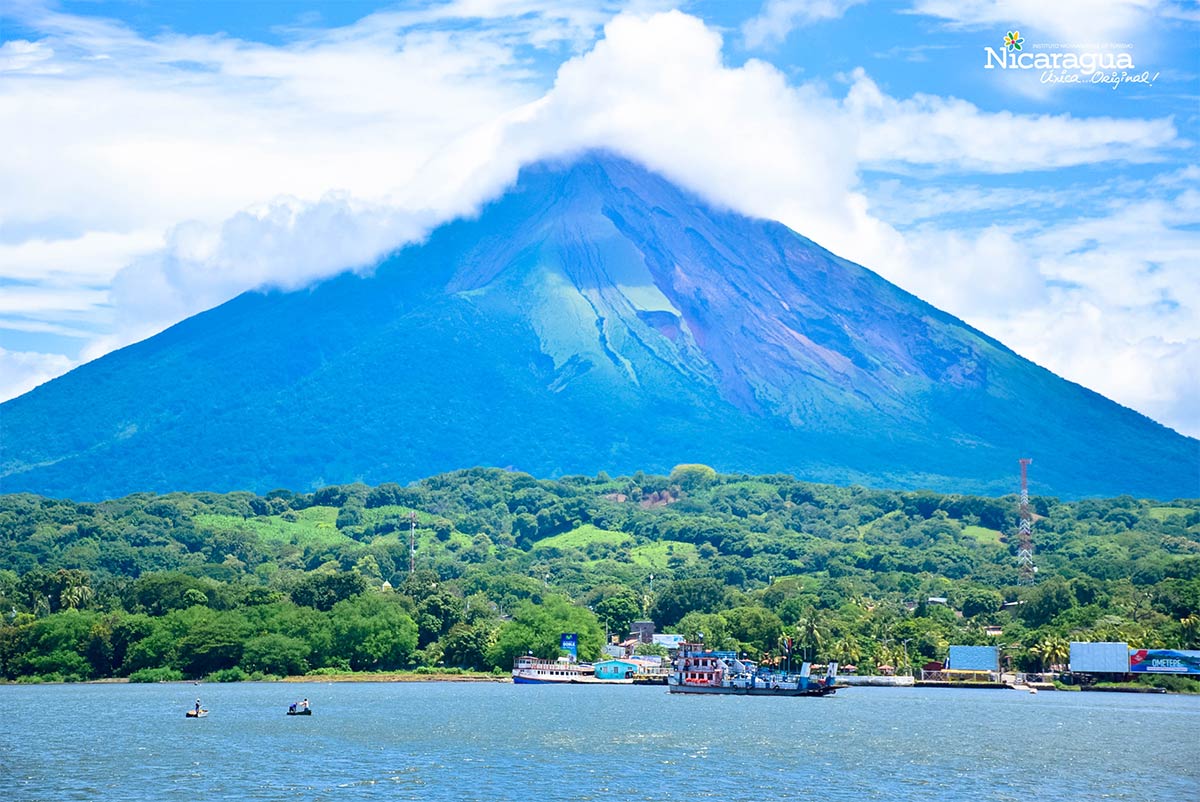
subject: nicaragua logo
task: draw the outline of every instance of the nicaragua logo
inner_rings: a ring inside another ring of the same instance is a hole
[[[1039,71],[1039,82],[1046,84],[1101,84],[1114,88],[1135,85],[1152,86],[1160,73],[1147,71],[1136,73],[1131,43],[1035,43],[1028,45],[1018,29],[1005,31],[1000,47],[985,46],[985,69],[1014,70],[1017,74],[1027,71]]]
[[[1024,70],[1055,70],[1074,71],[1086,75],[1102,70],[1130,70],[1136,68],[1131,53],[1097,49],[1091,50],[1073,48],[1069,50],[1058,49],[1053,44],[1035,53],[1024,49],[1025,40],[1017,29],[1005,33],[1002,48],[985,47],[985,69]]]

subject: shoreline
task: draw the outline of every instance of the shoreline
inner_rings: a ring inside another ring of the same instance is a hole
[[[125,677],[77,681],[22,682],[11,680],[0,680],[0,686],[56,686],[121,684],[144,685],[174,684],[181,685],[207,685],[238,684],[244,682],[283,683],[363,682],[474,682],[513,683],[510,675],[495,675],[483,672],[468,674],[446,673],[418,673],[397,671],[393,672],[348,672],[332,674],[297,675],[253,680],[249,679],[228,683],[200,679],[167,680],[155,682],[133,683]]]
[[[508,675],[496,675],[481,672],[468,674],[441,673],[385,672],[376,673],[362,672],[345,672],[336,674],[295,675],[281,678],[273,681],[288,683],[337,682],[479,682],[512,683],[512,678]]]

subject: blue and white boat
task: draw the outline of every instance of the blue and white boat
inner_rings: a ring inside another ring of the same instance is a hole
[[[606,682],[596,679],[593,666],[585,663],[576,663],[565,657],[554,660],[548,660],[529,655],[515,658],[512,672],[513,682],[517,684],[561,684]]]

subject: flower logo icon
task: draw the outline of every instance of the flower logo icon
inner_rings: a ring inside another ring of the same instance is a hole
[[[1024,39],[1019,35],[1019,31],[1008,31],[1005,36],[1004,41],[1006,48],[1011,51],[1014,50],[1018,51],[1022,50],[1022,46]]]

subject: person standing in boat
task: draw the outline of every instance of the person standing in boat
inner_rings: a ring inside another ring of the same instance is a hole
[[[198,716],[201,711],[201,704],[200,699],[197,698],[195,704],[194,712]]]
[[[311,707],[308,698],[304,698],[300,704],[300,710],[307,710]]]

